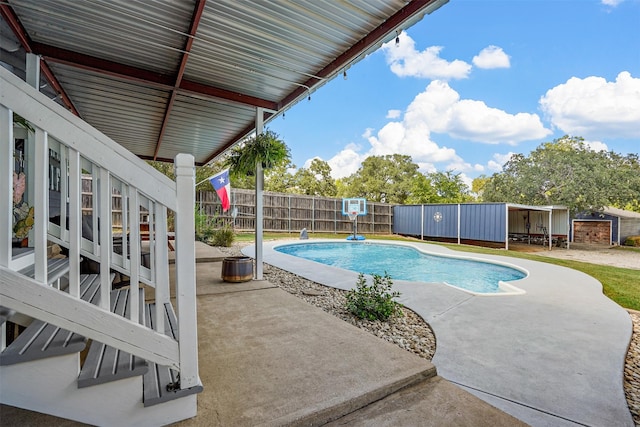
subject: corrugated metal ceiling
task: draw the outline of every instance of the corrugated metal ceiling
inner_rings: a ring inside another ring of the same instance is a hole
[[[265,108],[266,123],[387,40],[394,37],[397,29],[406,28],[448,0],[353,0],[300,1],[288,0],[183,0],[179,1],[123,0],[8,0],[0,4],[0,13],[26,51],[41,55],[63,95],[85,120],[142,158],[170,160],[179,152],[191,152],[199,163],[206,163],[253,131],[257,106]]]

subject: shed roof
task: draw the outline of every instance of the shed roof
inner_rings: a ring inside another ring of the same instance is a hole
[[[42,57],[43,89],[95,127],[137,155],[145,159],[172,160],[177,153],[189,151],[200,165],[208,162],[254,131],[257,107],[263,107],[265,124],[277,116],[392,38],[449,0],[332,0],[303,2],[292,0],[192,0],[170,1],[133,0],[6,0],[0,3],[2,62],[16,74],[24,76],[24,52],[34,53]]]
[[[613,216],[630,219],[632,218],[636,219],[640,219],[640,213],[635,212],[621,209],[613,207],[606,207],[603,209],[603,213]]]

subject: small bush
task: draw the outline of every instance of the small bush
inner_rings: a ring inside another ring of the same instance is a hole
[[[232,245],[235,238],[235,233],[231,226],[225,225],[220,228],[213,230],[211,235],[210,240],[211,245],[216,246],[230,247]]]
[[[363,273],[360,273],[356,284],[356,288],[349,291],[346,295],[346,309],[361,319],[374,320],[380,320],[385,321],[395,315],[402,315],[401,307],[399,303],[393,300],[401,295],[398,291],[392,291],[392,287],[393,283],[391,277],[385,272],[385,276],[373,275],[373,283],[369,285]]]
[[[640,247],[640,235],[636,235],[638,236],[630,236],[627,238],[626,239],[624,243],[625,246]]]

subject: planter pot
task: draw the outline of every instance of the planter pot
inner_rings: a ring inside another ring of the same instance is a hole
[[[236,283],[249,281],[253,279],[253,261],[250,257],[244,256],[238,256],[236,257],[228,257],[223,259],[221,277],[223,281]]]

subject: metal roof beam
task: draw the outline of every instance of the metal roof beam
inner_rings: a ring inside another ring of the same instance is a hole
[[[153,156],[154,160],[156,159],[166,130],[169,119],[176,97],[178,88],[180,87],[193,42],[206,2],[206,0],[198,0],[195,5],[193,15],[190,24],[189,32],[185,42],[185,46],[183,50],[182,56],[171,94],[166,106],[165,111]]]
[[[161,89],[170,90],[174,88],[175,80],[174,76],[165,75],[140,68],[118,63],[113,61],[106,60],[38,42],[33,43],[35,53],[42,55],[49,61],[63,64],[82,69],[89,70],[99,73],[152,85]],[[186,80],[181,80],[179,89],[184,91],[193,92],[208,97],[223,99],[246,105],[277,110],[277,104],[271,101],[246,95],[241,93],[231,91]]]
[[[317,73],[314,74],[323,79],[329,79],[340,70],[350,65],[359,56],[366,52],[372,47],[383,41],[386,36],[393,31],[401,28],[417,16],[426,13],[430,13],[442,4],[444,0],[413,0],[403,8],[372,31],[362,39],[356,43]],[[292,103],[309,92],[305,87],[299,87],[284,98],[279,104],[280,108],[285,108]],[[303,85],[312,89],[318,84],[324,81],[313,77],[306,81]]]
[[[0,3],[0,14],[7,23],[22,46],[27,53],[36,53],[33,48],[34,43],[29,36],[13,9],[7,3]],[[69,97],[64,90],[48,65],[45,61],[41,60],[41,71],[54,90],[59,93],[64,103],[71,112],[77,116],[81,116]]]

